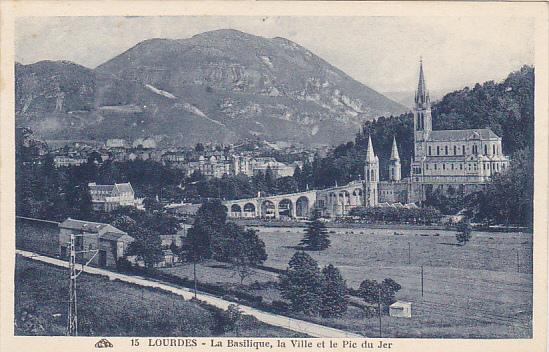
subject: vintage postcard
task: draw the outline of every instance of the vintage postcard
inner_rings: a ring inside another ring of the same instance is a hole
[[[3,1],[1,5],[1,204],[1,307],[0,350],[5,351],[269,351],[545,351],[547,327],[548,145],[548,5],[542,2],[373,2]]]

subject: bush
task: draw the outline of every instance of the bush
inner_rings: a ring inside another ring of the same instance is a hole
[[[288,312],[290,308],[290,306],[287,302],[279,300],[273,300],[271,304],[271,306],[274,310],[285,313],[286,312]]]
[[[470,223],[466,221],[464,221],[457,224],[457,230],[459,231],[456,235],[456,239],[460,245],[464,245],[470,240],[472,232],[472,227]]]

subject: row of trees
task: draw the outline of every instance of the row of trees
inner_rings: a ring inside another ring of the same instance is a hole
[[[210,258],[230,263],[239,275],[242,284],[245,278],[252,274],[252,267],[263,263],[267,258],[264,242],[259,237],[256,231],[249,229],[245,229],[233,222],[226,222],[227,215],[225,208],[218,199],[204,202],[197,212],[193,225],[189,230],[185,239],[181,253],[183,259],[193,262],[196,270],[196,264],[202,260]]]
[[[287,269],[279,276],[279,281],[282,297],[290,301],[291,309],[295,312],[302,312],[307,315],[319,315],[325,318],[340,317],[347,311],[350,294],[360,297],[375,310],[375,305],[381,305],[383,312],[387,312],[390,305],[395,302],[395,294],[402,288],[399,284],[390,278],[386,278],[380,283],[374,280],[364,280],[360,285],[358,290],[349,289],[338,268],[330,264],[320,269],[317,262],[308,254],[303,251],[295,252],[289,262]]]
[[[372,222],[391,222],[400,223],[421,224],[425,224],[427,225],[439,222],[442,216],[441,212],[436,209],[431,207],[419,208],[404,208],[382,207],[358,207],[350,210],[350,215],[359,217]]]

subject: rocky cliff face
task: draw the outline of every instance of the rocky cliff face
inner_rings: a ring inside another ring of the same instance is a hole
[[[363,121],[381,115],[395,114],[405,111],[403,107],[351,78],[306,49],[284,38],[268,39],[233,30],[220,30],[204,33],[183,40],[152,39],[142,42],[125,52],[92,70],[74,64],[45,62],[27,66],[16,65],[17,112],[20,121],[49,128],[33,128],[38,131],[55,135],[70,134],[94,138],[106,138],[114,135],[132,137],[143,135],[158,135],[170,141],[189,144],[199,141],[230,142],[242,137],[256,136],[268,140],[283,140],[310,143],[335,143],[350,139]],[[58,131],[59,126],[66,126],[66,132]]]

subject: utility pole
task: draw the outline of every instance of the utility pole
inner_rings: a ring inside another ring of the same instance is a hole
[[[421,267],[421,295],[423,299],[424,293],[424,269],[422,264]]]
[[[408,242],[408,263],[410,266],[411,262],[411,244],[412,243]]]
[[[378,289],[378,307],[379,325],[379,337],[382,338],[382,328],[381,309],[381,287],[379,284]]]
[[[515,247],[516,255],[517,269],[517,273],[520,273],[520,266],[519,253],[517,249]]]
[[[196,267],[196,257],[194,261],[193,260],[193,264],[194,284],[194,298],[197,299],[197,284]]]
[[[99,251],[98,250],[76,251],[75,244],[75,237],[83,237],[83,234],[78,235],[70,234],[70,240],[69,245],[70,249],[69,256],[69,305],[68,310],[67,333],[68,336],[78,336],[78,326],[77,303],[76,280],[80,274],[84,271],[84,267],[88,265],[92,261]],[[86,253],[88,252],[92,252],[94,253],[86,263],[82,264],[82,268],[78,273],[76,267],[76,254],[82,253]]]
[[[77,313],[76,280],[75,257],[76,257],[75,244],[75,238],[74,234],[70,234],[70,239],[69,267],[70,276],[69,281],[69,300],[68,315],[67,336],[78,336],[77,327]]]

